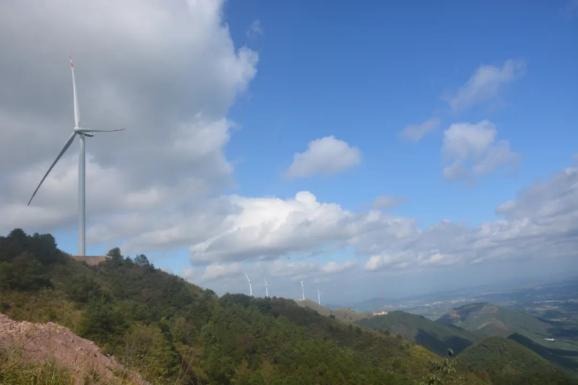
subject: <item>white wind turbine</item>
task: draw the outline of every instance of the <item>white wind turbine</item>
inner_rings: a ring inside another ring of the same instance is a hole
[[[321,297],[319,288],[317,288],[317,296],[318,304],[321,305]]]
[[[78,180],[78,194],[79,216],[79,255],[84,257],[86,250],[85,240],[86,220],[85,189],[85,137],[94,137],[94,133],[103,132],[110,132],[121,131],[124,129],[105,130],[87,129],[79,126],[79,111],[77,98],[74,65],[70,59],[70,66],[72,78],[73,103],[74,113],[74,123],[73,132],[65,143],[62,149],[56,158],[52,163],[31,196],[28,204],[29,206],[44,181],[50,172],[58,161],[70,146],[77,135],[79,137],[80,145],[79,159]]]
[[[252,283],[248,275],[246,273],[244,274],[248,282],[249,288],[249,295],[252,296],[253,296],[253,294]]]
[[[305,301],[305,296],[304,283],[302,279],[300,282],[302,293],[302,301]]]
[[[265,297],[268,298],[269,298],[268,282],[265,278],[264,280],[265,288]]]

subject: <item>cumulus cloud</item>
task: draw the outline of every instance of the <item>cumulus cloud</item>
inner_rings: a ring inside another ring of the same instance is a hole
[[[462,110],[479,103],[487,101],[497,96],[504,87],[522,74],[525,69],[525,62],[510,59],[505,61],[501,67],[489,65],[481,65],[468,80],[449,100],[450,107],[455,111]]]
[[[82,124],[90,128],[128,128],[124,133],[92,138],[88,141],[87,185],[89,237],[91,242],[124,243],[127,252],[189,247],[193,268],[188,272],[198,280],[217,281],[239,276],[248,263],[263,271],[263,276],[300,278],[359,272],[358,265],[372,272],[394,269],[422,269],[508,258],[572,258],[578,248],[578,171],[573,167],[520,193],[518,197],[498,207],[499,219],[472,228],[447,221],[421,229],[412,218],[393,216],[377,208],[362,213],[348,210],[335,203],[319,201],[313,193],[304,191],[287,198],[223,195],[224,188],[231,185],[233,168],[223,153],[232,133],[227,111],[256,75],[257,53],[245,47],[236,47],[222,18],[222,2],[213,0],[179,1],[54,1],[0,2],[0,47],[4,55],[0,65],[0,125],[2,132],[0,147],[0,230],[5,233],[18,225],[30,231],[52,231],[72,228],[76,222],[76,146],[61,160],[40,191],[32,207],[26,209],[25,202],[72,127],[71,91],[66,59],[71,52],[76,60]],[[497,129],[489,122],[453,124],[444,135],[444,153],[449,167],[460,168],[475,177],[512,163],[515,155],[506,141],[497,139]],[[361,151],[331,136],[313,141],[305,152],[296,155],[288,174],[295,177],[338,172],[360,163]],[[486,98],[508,81],[500,81],[483,92],[464,91],[460,107]],[[349,261],[333,261],[326,258],[347,251]],[[376,208],[391,206],[392,199],[378,199]],[[485,84],[479,78],[471,84]]]
[[[195,243],[191,248],[192,259],[196,261],[248,259],[246,258],[261,258],[268,259],[295,252],[307,252],[333,241],[337,242],[344,238],[349,226],[348,222],[352,215],[336,204],[318,202],[311,192],[303,191],[296,194],[294,198],[284,200],[277,198],[252,198],[237,196],[229,197],[229,203],[232,207],[231,212],[224,220],[223,224],[216,235],[199,243]]]
[[[350,146],[347,142],[337,139],[332,136],[327,136],[310,142],[306,151],[295,154],[292,163],[287,171],[287,175],[294,178],[299,177],[307,177],[315,175],[331,175],[350,168],[357,165],[361,162],[361,151],[355,147]]]
[[[428,134],[438,128],[440,124],[440,121],[438,117],[433,117],[421,123],[406,126],[400,133],[400,137],[405,140],[415,142],[419,141]]]
[[[50,2],[33,0],[25,2],[4,2],[0,4],[0,48],[4,54],[0,66],[0,126],[3,134],[0,143],[0,215],[5,219],[0,224],[0,230],[7,231],[18,225],[34,232],[67,228],[76,222],[76,145],[72,146],[42,187],[30,208],[23,205],[72,129],[72,100],[68,57],[71,53],[75,59],[81,125],[96,129],[127,128],[123,133],[96,136],[87,140],[88,161],[87,171],[88,236],[91,242],[124,240],[127,245],[169,247],[188,244],[208,235],[207,226],[218,226],[220,215],[228,210],[227,203],[213,197],[232,184],[232,168],[224,153],[232,124],[226,117],[228,110],[256,74],[257,53],[245,47],[235,47],[222,16],[223,3],[219,0],[124,1],[120,2],[55,0]]]
[[[477,123],[453,123],[444,133],[444,139],[442,151],[446,164],[443,170],[444,177],[451,180],[471,178],[490,173],[501,167],[516,165],[519,156],[511,150],[509,142],[505,140],[496,140],[497,132],[495,125],[489,121],[485,120]]]

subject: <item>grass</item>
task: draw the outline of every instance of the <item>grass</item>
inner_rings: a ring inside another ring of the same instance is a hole
[[[0,385],[74,385],[73,377],[67,372],[57,367],[52,363],[47,363],[35,364],[26,362],[20,358],[18,354],[14,353],[6,353],[0,352]]]

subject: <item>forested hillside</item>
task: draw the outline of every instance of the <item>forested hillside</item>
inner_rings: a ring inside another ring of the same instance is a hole
[[[497,337],[491,337],[465,350],[458,358],[458,366],[476,372],[482,377],[488,378],[496,385],[518,385],[567,384],[569,380],[563,373],[555,368],[538,355],[519,344],[508,339]]]
[[[205,290],[155,268],[143,254],[132,259],[123,257],[118,249],[111,250],[109,259],[94,267],[74,260],[57,249],[51,235],[26,235],[22,230],[15,230],[6,237],[0,237],[0,311],[13,319],[40,322],[52,321],[67,327],[80,336],[91,340],[127,367],[140,373],[144,379],[154,384],[446,384],[487,384],[491,382],[400,337],[367,330],[324,316],[284,299],[258,299],[240,295],[227,295],[220,298],[209,290]],[[28,382],[17,379],[9,384],[20,385]],[[46,366],[45,372],[52,373],[52,366]]]
[[[144,378],[156,384],[245,384],[322,384],[414,384],[437,374],[440,360],[424,349],[402,339],[365,331],[322,316],[311,310],[299,307],[292,301],[280,299],[256,299],[241,295],[229,295],[219,298],[214,294],[154,268],[142,254],[133,259],[122,257],[119,250],[111,250],[110,259],[94,267],[75,261],[59,251],[50,235],[28,235],[16,229],[8,237],[0,238],[0,311],[14,319],[40,322],[53,321],[68,327],[82,337],[92,340],[127,366],[138,370]],[[482,383],[465,372],[455,372],[447,379],[447,383]]]
[[[393,334],[400,335],[425,347],[431,351],[443,356],[450,354],[457,354],[475,342],[477,337],[465,330],[451,325],[447,325],[430,320],[422,316],[412,314],[400,311],[394,311],[387,314],[372,317],[360,320],[358,324],[371,329],[387,331]]]

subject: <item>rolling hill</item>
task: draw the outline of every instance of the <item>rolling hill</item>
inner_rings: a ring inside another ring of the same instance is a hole
[[[554,385],[576,383],[568,379],[564,373],[554,367],[542,358],[514,341],[499,337],[490,337],[468,348],[457,358],[458,366],[476,373],[481,377],[489,379],[494,385]]]
[[[550,336],[548,332],[548,324],[540,320],[525,312],[507,308],[492,304],[486,303],[475,303],[461,306],[452,310],[440,318],[438,321],[447,325],[454,325],[486,337],[495,336],[507,337],[514,333],[518,333],[541,339]]]
[[[486,303],[476,303],[462,306],[452,310],[437,321],[444,324],[458,326],[478,335],[486,337],[493,336],[507,337],[539,355],[543,358],[575,375],[578,375],[578,339],[559,338],[555,324],[537,318],[525,312]]]
[[[452,325],[447,325],[432,321],[422,316],[412,314],[400,311],[394,311],[383,315],[375,316],[357,321],[357,324],[375,330],[386,331],[393,334],[399,335],[416,343],[441,356],[447,356],[450,348],[456,355],[475,342],[477,338],[474,334]]]

